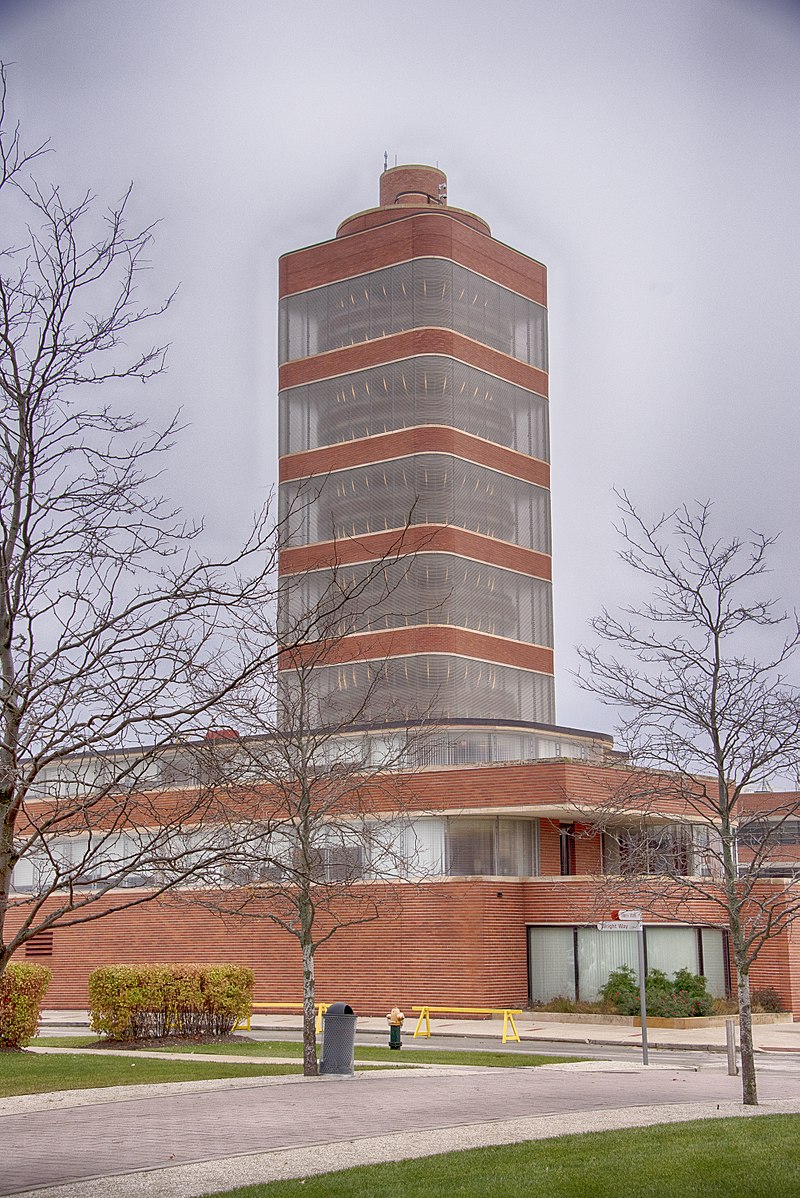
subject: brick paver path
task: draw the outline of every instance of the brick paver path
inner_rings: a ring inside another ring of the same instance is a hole
[[[124,1100],[0,1117],[0,1194],[11,1194],[37,1187],[221,1157],[408,1131],[447,1127],[547,1114],[682,1102],[735,1101],[740,1094],[738,1078],[670,1069],[635,1073],[613,1072],[613,1066],[601,1073],[578,1073],[515,1069],[453,1074],[395,1073],[392,1077],[363,1074],[352,1080],[285,1079],[256,1087]],[[800,1098],[800,1078],[763,1076],[760,1083],[763,1099]]]

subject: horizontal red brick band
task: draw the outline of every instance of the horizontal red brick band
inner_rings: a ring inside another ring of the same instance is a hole
[[[447,878],[420,885],[368,884],[379,919],[345,926],[317,953],[317,994],[325,1000],[344,994],[360,1013],[382,1015],[395,1000],[407,1012],[418,1002],[502,1007],[527,1005],[526,925],[594,923],[608,908],[608,880],[559,876],[528,879]],[[208,909],[221,900],[219,892],[196,892],[192,903],[175,896],[120,912],[83,926],[55,928],[52,955],[44,962],[54,970],[46,1002],[54,1009],[86,1008],[88,971],[117,962],[193,962],[203,960],[239,962],[255,968],[255,1001],[297,1003],[301,997],[302,981],[295,938],[263,918],[238,918]],[[752,986],[777,986],[790,1008],[798,1006],[796,939],[787,932],[765,945],[752,969]],[[471,770],[452,770],[453,806],[480,805],[504,782],[496,768],[479,791]],[[714,900],[693,898],[681,909],[681,921],[714,926],[721,921]],[[541,836],[542,868],[558,875],[558,834],[543,824]],[[8,927],[15,931],[24,915],[12,901]],[[666,904],[647,918],[673,920],[675,912]],[[110,895],[97,903],[98,914],[114,907]],[[357,916],[360,895],[357,888],[348,901]],[[595,837],[583,843],[592,848],[595,862],[599,856]],[[50,898],[41,912],[48,915],[58,903]]]
[[[404,556],[426,551],[451,553],[546,580],[552,579],[552,562],[550,556],[452,526],[418,525],[402,530],[366,534],[361,537],[283,549],[280,554],[279,573],[285,574],[379,559]]]
[[[548,375],[539,369],[451,330],[435,328],[410,330],[285,363],[279,369],[279,389],[283,389],[421,355],[445,355],[544,396],[548,396]]]
[[[554,670],[554,657],[552,649],[504,639],[464,629],[440,625],[420,625],[379,632],[349,635],[331,643],[329,647],[323,647],[318,643],[301,647],[280,660],[279,669],[291,668],[299,661],[329,665],[366,660],[380,660],[412,654],[443,654],[461,656],[531,670],[552,676]]]
[[[450,427],[423,425],[281,457],[279,465],[280,482],[307,477],[325,475],[333,471],[410,455],[416,453],[447,453],[546,488],[550,482],[550,469],[547,463]]]
[[[281,297],[416,258],[435,257],[449,259],[541,304],[546,304],[546,269],[544,265],[485,234],[470,227],[444,209],[430,211],[412,212],[405,217],[368,230],[331,240],[285,254],[279,261],[279,293]]]

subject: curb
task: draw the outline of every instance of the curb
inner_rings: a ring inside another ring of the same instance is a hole
[[[602,1047],[639,1049],[640,1041],[627,1042],[583,1037],[548,1036],[546,1041],[541,1041],[520,1031],[521,1043],[526,1046],[536,1046],[539,1042],[570,1045],[590,1045]],[[656,1050],[693,1051],[726,1053],[726,1047],[722,1045],[706,1044],[689,1044],[651,1041],[648,1037],[648,1048]],[[447,1031],[448,1038],[469,1040],[475,1038],[486,1038],[477,1033],[471,1033],[456,1031]],[[363,1036],[386,1037],[383,1032],[370,1029],[359,1029],[358,1034]],[[287,1028],[257,1029],[280,1031],[297,1030]],[[757,1053],[765,1050],[756,1048]],[[784,1051],[796,1051],[791,1048]]]
[[[606,1040],[594,1037],[571,1037],[548,1035],[546,1042],[555,1044],[574,1045],[590,1045],[598,1047],[637,1049],[641,1043],[637,1041]],[[680,1043],[655,1041],[648,1038],[648,1046],[651,1050],[685,1052],[706,1052],[725,1054],[727,1050],[725,1045],[705,1043]],[[88,1021],[80,1022],[72,1020],[48,1020],[39,1026],[38,1035],[47,1034],[47,1030],[53,1028],[74,1028],[88,1031]],[[487,1038],[484,1032],[447,1031],[448,1038],[468,1040],[479,1038]],[[763,1048],[755,1047],[755,1054],[763,1054],[771,1052],[799,1052],[800,1048],[785,1047]],[[277,1032],[298,1032],[296,1027],[281,1027],[259,1028],[251,1029],[260,1033]],[[385,1031],[366,1028],[358,1030],[358,1035],[385,1039]],[[527,1046],[539,1044],[540,1041],[521,1032],[521,1043]]]

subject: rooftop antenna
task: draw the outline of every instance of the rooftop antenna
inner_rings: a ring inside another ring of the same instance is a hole
[[[388,150],[384,152],[384,173],[388,168]]]
[[[395,162],[394,164],[396,168],[397,166],[397,154],[395,154]]]

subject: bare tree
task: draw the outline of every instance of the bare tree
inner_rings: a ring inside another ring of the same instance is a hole
[[[403,550],[408,524],[384,557],[350,566],[336,565],[337,546],[327,567],[314,576],[283,577],[280,625],[294,630],[300,620],[310,626],[307,642],[283,647],[279,662],[233,692],[220,708],[240,735],[234,740],[206,745],[204,769],[216,805],[234,813],[242,835],[232,837],[226,868],[215,866],[206,875],[206,888],[181,890],[183,899],[238,918],[267,919],[297,940],[303,999],[304,1074],[316,1076],[316,953],[342,930],[378,919],[391,903],[394,884],[414,882],[420,864],[411,814],[416,805],[412,774],[424,757],[427,715],[392,697],[390,657],[352,662],[346,638],[417,619],[412,610],[395,611],[398,589],[413,572],[416,556]]]
[[[599,819],[617,845],[618,867],[628,874],[636,904],[677,914],[701,900],[714,906],[729,933],[737,981],[741,1036],[743,1102],[758,1104],[751,1026],[750,968],[767,941],[784,933],[800,914],[800,891],[791,869],[780,865],[780,844],[800,816],[800,795],[779,790],[797,777],[800,760],[800,693],[785,675],[800,642],[798,616],[786,614],[760,587],[774,539],[758,533],[724,539],[713,532],[710,503],[697,503],[648,523],[623,493],[621,497],[623,561],[653,586],[650,599],[612,616],[605,610],[591,624],[611,652],[588,647],[578,650],[586,667],[580,682],[621,714],[620,740],[632,766]]]
[[[79,923],[152,898],[190,878],[200,863],[227,859],[226,814],[197,782],[193,757],[179,743],[203,734],[223,697],[264,670],[277,656],[277,553],[284,532],[267,507],[256,517],[247,540],[225,560],[210,561],[198,549],[201,527],[187,522],[159,492],[159,474],[178,429],[174,418],[155,431],[127,404],[131,381],[146,382],[164,370],[165,346],[149,342],[148,329],[171,301],[148,306],[139,295],[153,240],[152,227],[130,232],[126,214],[130,193],[100,217],[90,194],[74,202],[30,176],[47,147],[25,152],[17,127],[7,128],[5,71],[0,74],[0,197],[4,243],[0,248],[0,970],[30,937],[57,926]],[[282,630],[284,646],[297,645],[307,633],[301,620]]]

